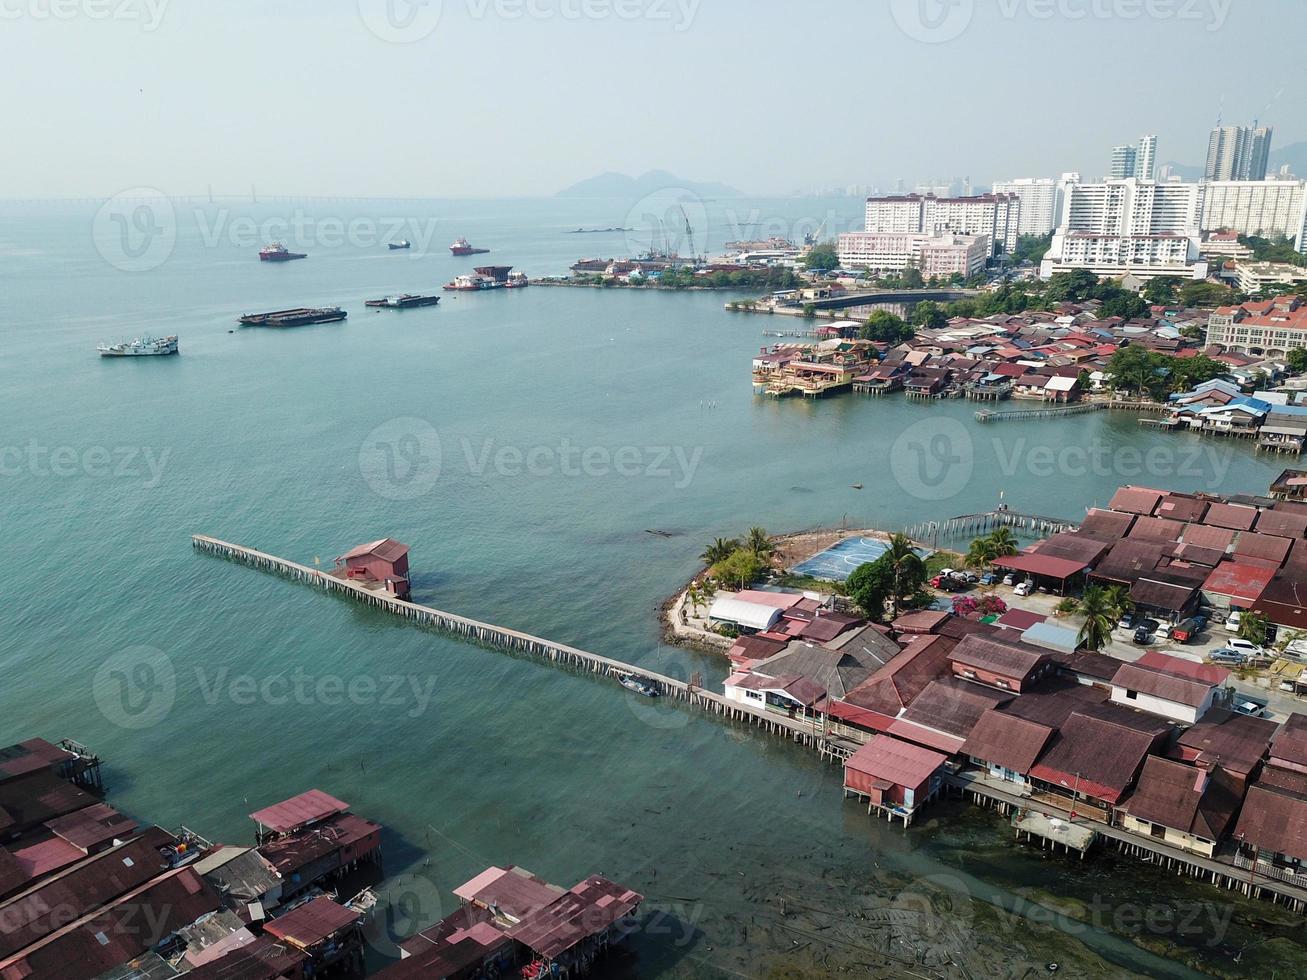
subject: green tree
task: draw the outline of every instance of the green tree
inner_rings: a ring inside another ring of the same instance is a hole
[[[914,266],[910,266],[903,271],[901,278],[901,283],[903,288],[910,289],[919,289],[923,288],[925,284],[921,271]]]
[[[1162,305],[1176,303],[1177,291],[1182,282],[1178,277],[1158,277],[1148,281],[1141,291],[1141,296],[1151,304]]]
[[[886,603],[893,593],[893,572],[882,556],[877,561],[862,564],[851,573],[845,583],[845,592],[868,618],[876,622],[883,620],[886,610]]]
[[[765,569],[763,561],[754,553],[744,548],[739,548],[714,566],[714,572],[722,581],[739,589],[746,588],[760,577]]]
[[[993,558],[998,558],[1014,556],[1019,553],[1018,541],[1009,527],[998,527],[986,539]]]
[[[1179,302],[1186,306],[1203,307],[1214,307],[1229,303],[1233,297],[1233,293],[1230,288],[1220,284],[1204,281],[1190,281],[1180,288],[1178,298]]]
[[[704,551],[700,557],[708,566],[714,566],[723,561],[740,547],[739,541],[735,539],[724,539],[718,536]]]
[[[924,586],[927,576],[927,571],[925,563],[909,539],[901,534],[896,534],[891,537],[887,549],[877,561],[887,562],[891,570],[892,596],[896,602],[914,594]]]
[[[755,526],[748,531],[744,544],[746,548],[764,560],[769,558],[775,552],[775,547],[765,529]]]
[[[1307,370],[1307,349],[1303,348],[1295,348],[1288,352],[1286,358],[1286,362],[1290,370],[1296,373],[1302,373]]]
[[[911,321],[914,326],[932,328],[941,328],[947,324],[948,318],[937,302],[925,300],[917,304],[912,312]]]
[[[1019,237],[1011,256],[1013,264],[1020,264],[1026,261],[1033,263],[1039,263],[1051,246],[1053,235],[1051,233],[1042,236],[1032,235],[1023,235]]]
[[[839,267],[839,261],[837,249],[834,242],[828,241],[814,245],[810,251],[803,258],[803,267],[807,270],[829,271]]]
[[[1239,637],[1260,646],[1265,644],[1268,633],[1269,621],[1265,615],[1258,611],[1246,611],[1241,614],[1239,626]]]
[[[1113,615],[1111,602],[1105,590],[1097,586],[1091,586],[1086,588],[1080,603],[1080,611],[1085,617],[1078,634],[1078,644],[1093,651],[1099,651],[1109,643],[1117,621]]]
[[[1129,588],[1124,585],[1112,585],[1105,590],[1105,596],[1109,605],[1112,617],[1118,621],[1129,615],[1134,611],[1135,605],[1129,596]]]
[[[964,558],[964,562],[968,567],[984,569],[997,557],[993,552],[992,545],[988,538],[975,538],[971,543],[968,551]]]
[[[858,332],[861,339],[886,343],[891,345],[905,342],[913,337],[915,331],[898,316],[886,310],[874,310]]]

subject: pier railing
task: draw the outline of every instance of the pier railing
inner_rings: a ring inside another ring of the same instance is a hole
[[[975,413],[976,420],[981,423],[1056,418],[1109,410],[1123,410],[1147,412],[1163,412],[1169,409],[1168,405],[1156,402],[1112,400],[1037,407],[999,411],[983,409]]]
[[[930,521],[917,523],[904,529],[903,534],[913,541],[936,544],[940,541],[944,541],[983,536],[1001,526],[1034,533],[1041,537],[1077,529],[1077,523],[1060,518],[1001,509],[988,512],[958,516],[942,521]]]
[[[204,535],[192,535],[192,545],[197,550],[343,595],[421,626],[448,633],[485,646],[496,647],[564,667],[614,676],[630,676],[655,688],[661,694],[733,720],[747,721],[819,751],[823,758],[837,759],[848,755],[847,739],[829,735],[811,720],[805,721],[754,711],[741,704],[687,682],[648,669],[506,627],[491,624],[405,600],[367,588],[361,584],[280,557]]]

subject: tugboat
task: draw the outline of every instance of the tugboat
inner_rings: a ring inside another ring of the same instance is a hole
[[[255,314],[247,314],[240,317],[238,322],[245,326],[290,327],[312,324],[336,322],[346,319],[348,313],[339,307],[321,308],[323,309],[299,308]]]
[[[653,685],[639,680],[633,676],[628,674],[618,676],[619,683],[625,688],[648,698],[656,698],[661,696],[661,692]]]
[[[480,254],[486,254],[491,250],[472,247],[466,238],[460,237],[449,246],[452,254],[456,256],[464,256]]]
[[[282,262],[306,258],[308,254],[289,252],[281,242],[273,242],[260,250],[259,255],[261,261],[272,262]]]
[[[143,337],[135,339],[129,343],[103,344],[96,347],[101,357],[119,357],[175,355],[179,353],[178,339],[175,335],[162,338]]]
[[[388,250],[405,250],[411,248],[411,241],[404,239],[397,242],[388,243]]]
[[[403,294],[399,295],[389,296],[379,299],[367,300],[365,306],[373,308],[396,309],[404,309],[437,305],[440,301],[441,297],[437,295]]]

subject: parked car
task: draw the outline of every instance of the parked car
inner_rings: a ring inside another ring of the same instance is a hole
[[[1003,577],[1002,582],[1003,586],[1013,586],[1015,583],[1015,579],[1013,574],[1008,574]]]
[[[1262,699],[1249,696],[1237,692],[1231,705],[1232,710],[1237,713],[1255,717],[1262,717],[1266,712],[1269,703]]]
[[[1307,660],[1307,639],[1298,639],[1292,641],[1287,644],[1283,652],[1286,657],[1295,660]]]
[[[1251,658],[1264,655],[1263,649],[1250,641],[1239,638],[1231,638],[1226,645],[1226,649],[1232,649],[1245,655],[1246,657]]]
[[[990,586],[997,584],[999,580],[997,575],[993,573],[988,573],[980,578],[980,584]]]
[[[1032,580],[1026,579],[1015,587],[1015,595],[1023,597],[1030,596],[1034,590],[1034,584]]]
[[[1197,635],[1199,631],[1197,618],[1192,617],[1181,621],[1171,626],[1168,631],[1169,638],[1180,643],[1187,643]]]
[[[1238,633],[1241,624],[1242,616],[1240,611],[1232,611],[1225,620],[1224,626],[1226,631],[1232,633]]]
[[[1126,630],[1133,630],[1135,623],[1135,617],[1133,612],[1123,614],[1117,625],[1119,629]]]
[[[1153,631],[1146,625],[1141,625],[1134,630],[1132,641],[1138,645],[1147,645],[1153,641],[1154,635]]]
[[[1209,656],[1210,663],[1229,666],[1242,666],[1247,662],[1247,658],[1242,652],[1227,648],[1224,648],[1213,651]]]

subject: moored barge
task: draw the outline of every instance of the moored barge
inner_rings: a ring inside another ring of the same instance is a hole
[[[348,316],[347,312],[338,307],[316,309],[310,308],[300,308],[244,315],[238,319],[241,324],[247,326],[288,327],[343,321]]]
[[[442,297],[438,295],[401,294],[366,301],[365,305],[370,308],[393,309],[405,309],[438,305]]]
[[[291,252],[280,242],[274,242],[261,249],[259,255],[261,261],[272,262],[282,262],[307,258],[307,254]]]

